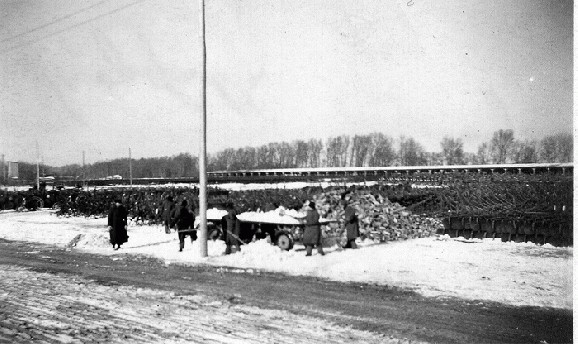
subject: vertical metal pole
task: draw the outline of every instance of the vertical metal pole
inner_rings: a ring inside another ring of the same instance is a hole
[[[6,173],[5,166],[5,156],[6,155],[2,154],[2,160],[1,158],[2,164],[2,182],[5,183],[6,183],[6,175],[5,171]]]
[[[132,179],[132,160],[131,153],[131,149],[129,146],[129,172],[130,184],[131,188],[133,184]]]
[[[207,236],[207,188],[206,165],[206,88],[206,54],[205,31],[205,4],[204,0],[199,0],[200,10],[200,30],[202,49],[202,83],[201,92],[202,100],[201,129],[202,133],[201,138],[201,142],[199,158],[199,182],[200,186],[199,191],[199,215],[200,219],[199,232],[200,254],[201,257],[208,257]]]
[[[82,154],[82,159],[83,177],[83,186],[86,186],[88,192],[88,186],[86,180],[85,162],[85,151],[83,151]]]
[[[37,176],[36,180],[37,190],[40,190],[39,171],[39,159],[40,161],[39,152],[39,146],[37,141],[36,143],[37,157],[37,161],[36,168]]]

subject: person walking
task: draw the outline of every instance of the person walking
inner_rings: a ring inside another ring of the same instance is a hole
[[[344,217],[346,234],[347,238],[347,241],[343,248],[350,248],[357,249],[356,240],[360,235],[358,218],[356,214],[355,208],[350,205],[345,199],[343,202],[345,209]]]
[[[232,204],[227,204],[227,214],[222,217],[222,224],[224,239],[225,237],[226,249],[225,254],[227,255],[232,253],[232,248],[234,245],[238,253],[241,249],[240,247],[241,243],[239,238],[240,232],[240,222],[237,218],[237,214]]]
[[[113,246],[113,249],[118,250],[122,245],[128,241],[127,228],[127,211],[122,203],[121,199],[115,199],[114,203],[110,209],[108,216],[108,227],[110,238],[110,242]]]
[[[193,229],[194,225],[194,213],[187,208],[188,204],[187,200],[183,200],[180,207],[175,210],[175,215],[174,222],[177,228],[179,240],[179,252],[183,252],[184,246],[185,237],[189,236],[191,240],[191,245],[197,238],[196,230]]]
[[[309,203],[305,219],[306,221],[303,237],[303,243],[306,248],[306,256],[311,256],[313,247],[316,246],[318,254],[323,255],[325,254],[322,247],[322,234],[321,227],[319,221],[319,214],[316,209],[316,206],[314,202],[309,202]]]
[[[165,233],[169,235],[173,226],[171,222],[173,213],[175,209],[175,202],[173,201],[173,197],[169,195],[170,196],[167,196],[161,207],[161,215],[165,228]]]

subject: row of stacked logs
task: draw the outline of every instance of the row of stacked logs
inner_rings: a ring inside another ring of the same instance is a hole
[[[423,217],[413,214],[404,207],[392,202],[380,194],[375,194],[367,190],[358,190],[344,195],[342,190],[328,190],[312,196],[322,217],[335,220],[326,231],[326,236],[341,238],[345,235],[344,230],[344,205],[341,201],[344,197],[349,204],[355,208],[359,223],[361,237],[380,242],[399,240],[404,240],[412,238],[426,237],[436,233],[442,228],[441,222],[432,218]]]
[[[532,242],[542,244],[548,243],[557,246],[571,246],[573,243],[573,224],[572,217],[567,214],[562,214],[556,219],[549,219],[547,218],[535,219],[528,218],[524,219],[498,219],[487,217],[461,217],[457,216],[447,217],[442,220],[443,226],[438,230],[437,234],[447,234],[451,237],[457,237],[461,236],[467,239],[474,238],[498,238],[503,241],[528,242]]]

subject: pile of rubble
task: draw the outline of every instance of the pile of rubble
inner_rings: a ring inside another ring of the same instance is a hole
[[[378,194],[365,190],[358,190],[345,194],[345,199],[356,209],[356,213],[359,219],[359,225],[362,238],[367,238],[379,242],[398,240],[404,240],[412,238],[427,237],[435,233],[443,225],[438,220],[413,214],[404,207]],[[314,200],[320,213],[321,217],[338,221],[329,225],[326,230],[326,236],[344,237],[344,207],[341,201],[344,194],[338,190],[328,190],[314,196]]]

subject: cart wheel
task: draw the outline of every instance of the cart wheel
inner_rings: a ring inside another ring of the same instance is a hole
[[[43,201],[40,197],[36,196],[34,196],[26,200],[25,205],[25,207],[29,210],[36,210],[43,207],[44,206],[44,202]]]
[[[220,238],[221,238],[221,232],[219,228],[214,228],[210,230],[208,234],[208,239],[213,240],[211,241],[215,241]]]
[[[286,233],[282,233],[278,235],[277,240],[277,246],[284,250],[288,251],[289,250],[293,247],[293,241],[291,237],[287,234]]]

